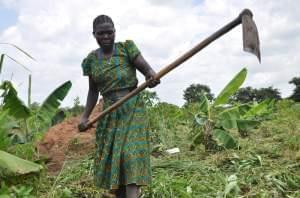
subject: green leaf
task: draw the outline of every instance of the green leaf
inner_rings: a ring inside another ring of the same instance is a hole
[[[203,94],[202,94],[200,98],[199,107],[200,111],[206,113],[208,112],[209,108],[209,102],[207,97]]]
[[[249,130],[259,125],[260,122],[255,120],[236,120],[237,124],[239,130]]]
[[[250,104],[242,104],[238,106],[240,114],[240,116],[243,116],[244,115],[250,110],[251,106]]]
[[[240,117],[239,106],[228,109],[225,110],[219,114],[218,115],[218,121],[224,129],[237,129],[237,125],[236,120],[240,118]]]
[[[204,139],[203,134],[204,133],[200,132],[196,134],[193,138],[192,142],[193,146],[194,146],[204,143]]]
[[[1,182],[0,191],[0,198],[11,198],[9,188],[10,187],[6,186],[5,182],[4,184],[4,181]]]
[[[66,187],[63,189],[63,198],[67,198],[74,197],[72,195],[72,191]]]
[[[267,99],[258,104],[253,106],[252,108],[247,111],[243,117],[244,118],[246,119],[255,117],[268,112],[271,107],[272,110],[274,103],[275,100],[269,99]]]
[[[0,85],[0,89],[3,89],[4,91],[2,95],[3,99],[3,109],[8,111],[8,114],[16,118],[17,119],[25,119],[29,117],[31,113],[30,112],[29,108],[24,104],[20,98],[18,98],[17,93],[17,92],[10,81],[5,81]]]
[[[213,137],[215,141],[216,141],[219,146],[222,146],[227,149],[234,149],[238,148],[238,144],[237,142],[227,131],[219,129],[214,129],[213,132]]]
[[[247,136],[249,131],[260,124],[260,122],[255,120],[236,120],[238,131],[241,136]]]
[[[236,92],[243,83],[246,77],[247,73],[247,69],[245,68],[243,68],[226,86],[217,97],[213,105],[215,106],[223,104],[226,104],[230,97],[231,96]]]
[[[42,166],[38,164],[34,163],[30,161],[25,160],[13,155],[6,152],[0,150],[0,176],[2,177],[6,177],[23,175],[31,173],[35,173],[39,172],[42,168]]]
[[[207,120],[207,117],[202,117],[198,114],[197,113],[194,117],[194,121],[197,126],[203,126]]]
[[[50,119],[54,116],[63,99],[65,98],[69,91],[72,85],[73,84],[69,81],[67,81],[54,90],[46,99],[42,104],[39,110],[39,113],[43,118]]]
[[[4,59],[4,54],[1,54],[0,61],[0,74],[2,70],[2,67]]]

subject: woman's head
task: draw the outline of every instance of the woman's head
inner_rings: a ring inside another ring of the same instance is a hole
[[[93,32],[95,32],[96,26],[100,24],[106,23],[110,23],[114,28],[114,24],[112,20],[109,16],[105,15],[100,15],[96,17],[93,22]]]
[[[98,43],[104,51],[109,50],[111,50],[113,46],[115,38],[115,31],[114,24],[112,20],[109,16],[105,15],[100,15],[96,17],[93,22],[93,34]]]

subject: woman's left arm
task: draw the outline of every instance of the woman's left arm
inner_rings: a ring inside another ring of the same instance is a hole
[[[155,79],[156,72],[155,72],[144,58],[141,53],[134,59],[134,61],[133,62],[135,67],[145,76],[146,80],[149,80],[149,88],[153,88],[154,87],[160,83],[160,81],[159,79]]]

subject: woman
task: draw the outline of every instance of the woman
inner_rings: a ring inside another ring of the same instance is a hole
[[[96,186],[114,191],[118,197],[134,198],[139,196],[139,187],[143,185],[148,185],[151,181],[151,175],[149,151],[149,132],[147,128],[147,123],[145,119],[143,104],[139,95],[130,99],[121,106],[100,120],[97,126],[96,135],[96,151],[94,173]],[[113,21],[109,16],[101,15],[94,19],[93,24],[93,34],[100,48],[93,51],[84,59],[82,64],[83,74],[89,77],[89,88],[85,110],[82,116],[80,123],[79,128],[86,129],[88,118],[97,101],[99,93],[100,92],[104,99],[104,109],[105,109],[137,87],[138,81],[136,75],[136,68],[150,81],[149,87],[155,87],[160,81],[153,78],[156,74],[145,60],[136,46],[133,41],[129,40],[115,43],[115,30]]]

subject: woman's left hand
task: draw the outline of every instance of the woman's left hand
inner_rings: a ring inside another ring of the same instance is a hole
[[[156,74],[153,70],[151,73],[152,74],[150,74],[146,77],[146,81],[148,81],[148,87],[151,88],[152,88],[158,85],[159,83],[160,85],[160,81],[159,79],[155,79]]]

